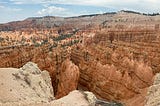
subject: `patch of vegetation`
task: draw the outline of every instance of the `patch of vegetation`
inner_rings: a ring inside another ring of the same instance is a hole
[[[140,14],[147,16],[153,16],[160,15],[159,13],[151,13],[153,14],[147,13],[149,14],[137,12],[128,10],[122,10],[123,12],[136,14],[142,15]]]
[[[131,13],[136,14],[140,14],[142,13],[138,12],[127,10],[122,10],[122,12]]]
[[[74,45],[75,44],[79,43],[79,40],[73,40],[75,41],[70,41],[69,43],[62,45],[61,46],[61,47],[70,46]]]
[[[54,41],[58,41],[63,40],[67,38],[71,38],[74,34],[63,34],[55,38],[53,38]]]
[[[38,43],[34,43],[34,46],[37,47],[41,46],[42,45]]]
[[[0,37],[0,41],[1,43],[4,39],[5,38]]]

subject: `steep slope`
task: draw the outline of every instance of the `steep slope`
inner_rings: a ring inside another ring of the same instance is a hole
[[[78,28],[91,27],[91,25],[95,25],[96,26],[102,23],[105,19],[105,15],[94,15],[96,16],[92,16],[76,17],[67,17],[69,18],[55,17],[49,16],[45,17],[29,18],[27,19],[22,21],[12,22],[5,24],[1,24],[0,26],[0,30],[4,31],[17,30],[22,30],[34,28],[40,29],[45,28],[55,28],[60,27],[65,28],[66,26],[70,28]],[[107,18],[107,15],[106,16]]]
[[[105,28],[110,28],[114,30],[116,29],[131,30],[136,29],[140,30],[141,28],[141,30],[146,29],[155,29],[155,25],[160,24],[160,15],[150,16],[152,15],[146,15],[140,14],[130,13],[123,11],[121,11],[119,12],[113,16],[111,20],[109,20],[103,21],[105,22],[101,25]]]

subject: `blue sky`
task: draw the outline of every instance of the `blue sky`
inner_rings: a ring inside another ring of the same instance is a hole
[[[49,15],[54,16],[61,16],[65,17],[82,15],[87,14],[92,14],[109,12],[113,12],[123,10],[131,10],[140,12],[151,13],[156,12],[154,13],[160,12],[160,1],[158,0],[113,0],[0,0],[0,12],[1,14],[0,19],[0,23],[4,23],[12,21],[23,20],[29,17],[36,17]]]

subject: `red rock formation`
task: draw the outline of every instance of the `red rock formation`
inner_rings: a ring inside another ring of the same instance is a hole
[[[59,73],[58,77],[57,75],[58,81],[58,87],[56,95],[56,98],[58,98],[62,97],[66,95],[70,92],[77,89],[79,77],[79,68],[73,63],[68,59],[64,61],[61,66]]]

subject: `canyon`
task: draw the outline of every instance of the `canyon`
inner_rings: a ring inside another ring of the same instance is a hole
[[[28,62],[33,62],[38,65],[39,69],[38,73],[41,73],[41,70],[46,70],[51,78],[49,85],[52,85],[53,89],[51,91],[52,96],[50,95],[52,99],[46,101],[54,101],[53,99],[61,100],[66,97],[71,93],[71,97],[77,94],[82,95],[79,91],[89,91],[93,93],[102,104],[108,102],[117,104],[127,106],[157,106],[159,98],[158,97],[154,99],[154,95],[158,96],[159,88],[158,77],[160,70],[160,30],[159,26],[160,22],[160,15],[153,16],[127,11],[121,11],[116,13],[111,13],[88,15],[84,16],[63,18],[61,17],[51,17],[53,16],[34,18],[29,18],[23,21],[13,22],[0,25],[0,68],[8,68],[10,67],[23,69]],[[26,66],[29,72],[35,70]],[[13,76],[22,77],[21,75],[13,74]],[[28,73],[24,71],[25,72],[20,74]],[[95,103],[91,104],[95,106]]]

